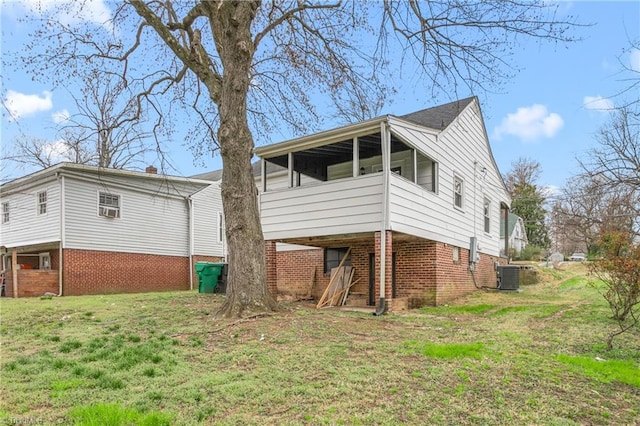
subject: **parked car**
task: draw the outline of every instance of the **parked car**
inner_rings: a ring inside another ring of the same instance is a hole
[[[586,259],[586,255],[583,253],[573,253],[569,258],[570,261],[585,261]]]

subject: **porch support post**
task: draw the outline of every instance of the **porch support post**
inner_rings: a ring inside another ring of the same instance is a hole
[[[294,171],[294,157],[292,152],[288,152],[288,187],[290,188],[294,187],[293,177]]]
[[[354,137],[353,140],[352,148],[353,152],[352,151],[353,165],[352,169],[353,171],[353,177],[356,177],[360,175],[359,158],[359,141],[358,137]]]
[[[417,185],[417,151],[415,148],[412,150],[413,168],[413,183]]]
[[[393,267],[392,265],[393,261],[393,235],[392,231],[385,231],[385,245],[383,249],[385,254],[385,280],[387,284],[385,287],[385,292],[384,296],[387,302],[387,306],[391,309],[391,305],[393,296],[393,281],[392,277]]]
[[[17,251],[14,247],[12,250],[11,264],[12,276],[12,286],[13,296],[14,298],[18,298],[18,280],[17,257]]]
[[[379,278],[380,290],[379,288],[380,299],[378,308],[375,314],[379,315],[387,311],[387,293],[391,296],[391,280],[387,278],[391,273],[391,253],[387,251],[387,237],[392,234],[386,230],[390,229],[389,209],[390,163],[390,133],[387,120],[380,123],[381,137],[382,165],[383,167],[383,181],[382,216],[381,229],[379,233],[379,255],[380,263]]]
[[[275,299],[277,298],[277,258],[276,241],[265,241],[265,251],[266,273],[267,288],[272,297]]]
[[[262,193],[266,192],[267,187],[267,183],[266,181],[267,177],[266,168],[266,160],[262,157],[260,161],[261,163],[261,179]]]

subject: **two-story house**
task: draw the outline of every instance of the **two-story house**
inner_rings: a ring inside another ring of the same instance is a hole
[[[6,183],[0,186],[0,241],[7,296],[38,296],[48,292],[60,295],[72,295],[190,289],[197,280],[192,265],[197,260],[221,261],[225,255],[222,208],[219,184],[215,182],[157,174],[155,167],[148,167],[146,173],[102,168],[68,163],[62,163]]]
[[[314,271],[318,271],[312,293],[317,299],[327,285],[331,268],[337,266],[350,248],[345,264],[355,267],[356,284],[352,290],[382,311],[388,307],[432,305],[441,304],[479,287],[496,287],[496,264],[507,262],[499,253],[507,252],[500,239],[501,217],[506,219],[510,200],[491,151],[478,100],[472,97],[403,116],[388,115],[256,149],[261,162],[261,172],[258,178],[262,227],[267,246],[268,285],[272,288],[305,290]],[[319,248],[315,250],[276,250],[276,243],[294,244]]]

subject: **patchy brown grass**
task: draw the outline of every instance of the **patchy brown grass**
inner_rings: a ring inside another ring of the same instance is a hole
[[[542,271],[543,283],[524,287],[520,293],[479,291],[448,306],[421,309],[376,318],[369,314],[328,309],[316,310],[310,303],[284,303],[285,312],[233,321],[220,321],[212,317],[222,297],[191,292],[63,298],[48,300],[1,300],[2,318],[1,401],[0,421],[38,420],[44,423],[83,423],[79,407],[102,416],[119,408],[149,424],[448,424],[473,425],[535,424],[639,424],[640,386],[624,378],[638,374],[640,337],[637,332],[621,338],[615,350],[606,352],[603,339],[612,325],[606,306],[584,276],[584,265],[569,264],[566,270]]]

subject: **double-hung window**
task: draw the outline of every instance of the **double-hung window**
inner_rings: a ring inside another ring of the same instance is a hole
[[[223,242],[224,232],[224,225],[223,216],[222,212],[217,212],[217,227],[218,231],[217,240],[218,244]]]
[[[9,222],[10,218],[10,206],[9,202],[3,202],[2,205],[2,223],[6,223]]]
[[[99,216],[102,216],[110,218],[120,218],[120,195],[113,194],[104,192],[100,192],[99,197],[98,212]]]
[[[47,193],[46,191],[42,191],[37,193],[37,214],[39,215],[46,214],[47,212]]]
[[[489,199],[485,198],[484,199],[484,232],[486,233],[490,233],[490,218],[491,204]]]
[[[457,176],[454,176],[454,205],[459,208],[462,209],[463,205],[464,185],[464,183],[462,179]]]

